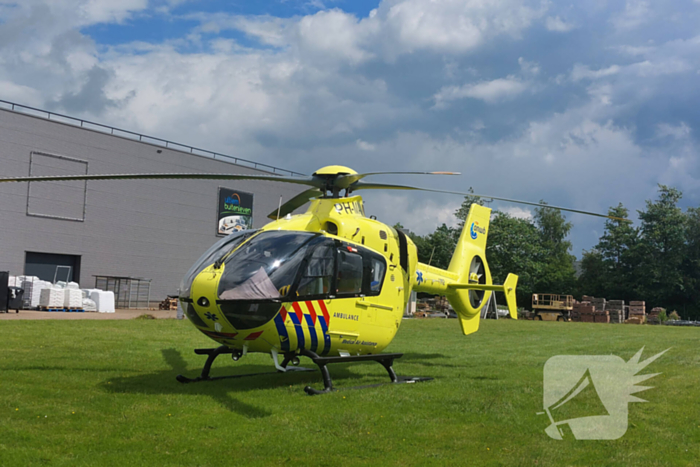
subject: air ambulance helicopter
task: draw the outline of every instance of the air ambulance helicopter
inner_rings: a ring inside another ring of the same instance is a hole
[[[235,231],[212,246],[188,271],[180,285],[179,296],[186,315],[197,329],[221,345],[215,349],[195,349],[196,354],[209,356],[199,377],[193,379],[180,375],[176,378],[183,383],[254,375],[209,376],[211,365],[220,354],[231,354],[234,362],[251,352],[270,354],[278,372],[308,369],[296,367],[301,356],[310,358],[321,370],[325,389],[304,388],[308,394],[320,394],[334,390],[327,364],[341,362],[378,361],[386,369],[393,383],[410,383],[432,378],[398,377],[393,369],[393,362],[402,353],[382,353],[398,332],[406,305],[413,291],[445,295],[456,312],[464,335],[478,331],[481,310],[493,292],[504,293],[511,318],[517,319],[516,288],[518,277],[510,273],[502,285],[493,284],[485,253],[491,209],[476,204],[472,205],[449,266],[446,271],[417,261],[417,248],[407,235],[365,214],[362,197],[353,192],[365,189],[418,190],[474,196],[605,217],[610,216],[584,211],[498,197],[362,181],[368,176],[386,174],[459,175],[451,172],[380,172],[359,174],[350,168],[336,165],[321,168],[309,177],[286,177],[271,175],[203,174],[149,174],[4,177],[0,182],[135,179],[171,179],[264,180],[300,184],[312,187],[281,205],[268,216],[272,221],[260,229]],[[302,214],[291,214],[308,202],[308,210]]]

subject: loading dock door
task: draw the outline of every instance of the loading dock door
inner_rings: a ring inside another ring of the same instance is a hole
[[[53,282],[54,278],[58,281],[70,281],[79,282],[80,274],[80,263],[81,257],[78,255],[70,255],[36,252],[26,252],[25,267],[24,274],[30,276],[36,276],[43,280]]]

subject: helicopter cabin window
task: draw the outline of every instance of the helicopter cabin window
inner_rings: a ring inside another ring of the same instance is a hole
[[[335,270],[335,242],[331,240],[324,240],[323,242],[315,246],[309,256],[297,289],[297,296],[306,298],[317,296],[324,296],[330,294],[332,289],[332,283]]]
[[[336,289],[338,295],[356,295],[362,293],[363,273],[363,259],[356,248],[347,246],[347,250],[342,248],[338,250],[338,255],[337,280]]]

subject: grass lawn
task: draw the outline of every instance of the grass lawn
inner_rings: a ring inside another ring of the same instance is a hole
[[[274,374],[257,377],[183,385],[174,380],[178,372],[194,377],[206,359],[191,352],[195,348],[214,345],[185,321],[167,320],[95,321],[0,321],[0,466],[58,465],[203,465],[458,465],[700,465],[700,328],[519,321],[485,321],[476,335],[462,337],[457,320],[405,320],[398,335],[387,351],[406,353],[394,366],[399,375],[435,377],[434,381],[336,392],[311,398],[302,391],[307,383],[322,389],[320,373]],[[645,345],[643,359],[671,347],[669,351],[640,373],[663,373],[642,384],[655,387],[636,395],[650,402],[629,404],[629,429],[622,438],[612,441],[552,440],[543,432],[550,422],[543,412],[543,365],[554,355],[618,355],[626,361]],[[337,388],[389,381],[379,363],[349,364],[329,366]],[[211,375],[272,371],[270,356],[253,354],[236,362],[223,355],[215,364]]]

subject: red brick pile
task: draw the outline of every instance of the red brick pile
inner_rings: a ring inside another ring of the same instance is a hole
[[[587,300],[582,302],[573,304],[572,317],[572,321],[589,322],[595,322],[595,307],[591,305]]]
[[[588,322],[593,323],[610,323],[610,317],[609,312],[605,309],[606,299],[598,299],[594,297],[584,295],[581,302],[574,304],[572,312],[572,321]]]

